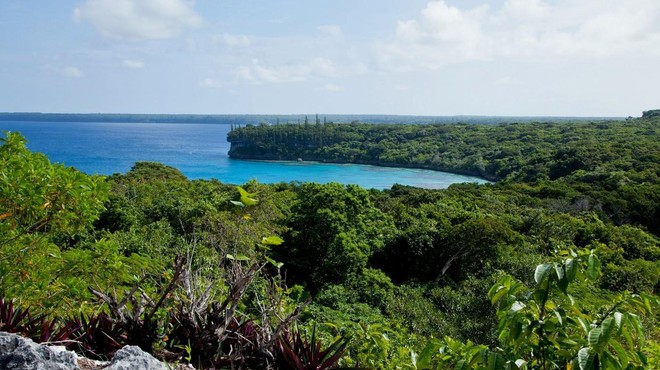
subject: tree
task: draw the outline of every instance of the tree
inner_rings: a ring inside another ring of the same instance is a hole
[[[69,247],[65,243],[55,244],[54,240],[69,240],[85,230],[97,217],[108,197],[108,187],[103,177],[89,176],[69,167],[58,164],[51,164],[45,155],[31,152],[25,146],[26,140],[18,133],[7,133],[0,147],[0,295],[23,298],[35,304],[46,305],[62,301],[59,296],[76,293],[75,274],[70,271],[71,263],[82,258],[79,254],[62,252]],[[86,252],[93,254],[94,250]]]
[[[371,203],[368,191],[353,185],[346,186],[335,183],[326,184],[306,183],[301,186],[298,192],[298,201],[292,208],[292,216],[288,226],[292,229],[285,237],[286,244],[285,257],[280,260],[286,261],[289,269],[299,280],[308,280],[314,289],[323,285],[346,281],[363,270],[372,254],[383,247],[389,231],[393,228],[391,219],[386,216]]]

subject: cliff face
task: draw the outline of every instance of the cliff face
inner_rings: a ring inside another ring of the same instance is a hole
[[[414,156],[411,149],[415,144],[406,145],[406,141],[421,134],[402,134],[395,131],[390,135],[392,127],[385,125],[347,124],[337,125],[335,124],[311,125],[249,126],[229,132],[227,139],[231,144],[229,152],[230,157],[236,159],[279,160],[298,160],[334,163],[343,163],[362,164],[393,167],[427,169],[480,177],[496,182],[498,177],[486,171],[483,165],[478,165],[476,156],[469,164],[452,165],[430,161],[431,158],[421,159]]]
[[[321,146],[320,139],[301,130],[297,130],[293,132],[282,132],[267,126],[258,128],[249,126],[244,128],[230,132],[227,139],[231,144],[228,155],[232,158],[244,159],[285,160],[294,160],[305,157],[309,160],[320,160],[321,156],[316,153]]]

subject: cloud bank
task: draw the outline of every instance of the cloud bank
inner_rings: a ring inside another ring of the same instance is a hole
[[[429,2],[416,18],[398,22],[394,35],[390,40],[376,43],[375,51],[382,66],[400,69],[437,69],[447,65],[480,60],[490,60],[500,58],[545,58],[605,57],[630,53],[659,52],[657,46],[660,41],[660,2],[653,0],[630,0],[626,1],[604,0],[560,0],[551,2],[540,0],[507,0],[500,8],[493,8],[487,4],[469,9],[459,9],[441,0]]]
[[[136,40],[157,39],[165,39],[173,37],[179,34],[185,29],[197,27],[201,24],[202,19],[193,9],[194,2],[190,0],[87,0],[84,4],[74,9],[73,14],[74,20],[88,22],[105,36],[120,39]]]

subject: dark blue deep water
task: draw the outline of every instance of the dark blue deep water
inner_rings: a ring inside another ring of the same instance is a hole
[[[0,131],[17,131],[27,138],[29,150],[45,153],[53,162],[60,162],[90,174],[110,174],[127,172],[137,161],[157,161],[178,169],[191,179],[217,179],[223,183],[242,184],[252,179],[265,183],[288,182],[292,181],[325,183],[334,182],[357,184],[366,188],[386,189],[396,183],[427,188],[445,188],[453,183],[470,182],[483,183],[487,181],[477,178],[435,171],[345,164],[329,164],[309,162],[280,162],[235,160],[228,157],[229,143],[225,140],[231,125],[225,124],[125,123],[50,122],[24,122],[0,121]]]

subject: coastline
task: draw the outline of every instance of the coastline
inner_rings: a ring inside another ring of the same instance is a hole
[[[311,157],[312,159],[302,158],[302,162],[326,163],[328,164],[367,165],[379,167],[393,168],[412,169],[426,170],[458,175],[468,176],[478,178],[492,184],[500,180],[495,177],[482,174],[467,170],[455,169],[445,169],[429,166],[423,166],[412,164],[404,164],[385,162],[362,160],[346,161],[329,159],[325,158]],[[231,148],[228,154],[230,160],[234,159],[239,160],[269,161],[286,162],[301,162],[296,158],[286,158],[275,156],[265,156],[247,155],[231,153]]]

